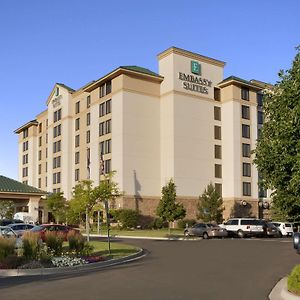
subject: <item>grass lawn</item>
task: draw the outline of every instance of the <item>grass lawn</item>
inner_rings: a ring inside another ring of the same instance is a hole
[[[110,231],[110,235],[113,236],[129,236],[156,237],[168,237],[169,233],[169,232],[168,228],[166,228],[155,230],[143,230],[139,229],[131,230],[125,230],[113,229],[113,227]],[[171,236],[183,236],[183,229],[171,229]],[[107,235],[107,233],[106,229],[101,229],[100,232],[101,235]],[[96,230],[92,230],[91,233],[97,234],[97,228]]]
[[[89,244],[90,244],[94,247],[93,254],[95,254],[103,256],[109,256],[112,258],[117,258],[130,255],[135,253],[139,251],[139,248],[136,247],[131,245],[120,243],[111,242],[111,255],[109,255],[108,250],[108,242],[90,241]]]

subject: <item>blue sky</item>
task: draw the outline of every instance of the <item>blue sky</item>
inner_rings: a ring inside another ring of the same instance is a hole
[[[133,0],[98,1],[94,0],[53,0],[49,1],[31,0],[1,0],[0,5],[0,126],[0,174],[17,179],[18,175],[17,168],[18,159],[17,136],[12,132],[47,108],[45,102],[55,83],[60,82],[76,89],[90,81],[99,78],[121,65],[137,65],[158,71],[156,55],[171,46],[175,46],[221,60],[226,62],[225,77],[233,75],[249,80],[253,78],[272,83],[276,83],[279,69],[289,69],[296,52],[295,47],[300,44],[300,0],[271,0],[259,1],[223,0],[205,1],[153,0],[149,1]]]

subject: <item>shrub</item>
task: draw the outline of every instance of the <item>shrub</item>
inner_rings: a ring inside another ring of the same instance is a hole
[[[195,223],[196,225],[196,220],[192,219],[181,219],[183,220],[179,220],[177,223],[177,227],[180,229],[184,229],[186,228],[186,224],[188,224],[188,227],[192,227]]]
[[[76,254],[77,255],[83,251],[85,243],[84,237],[80,234],[73,230],[68,232],[67,238],[69,245],[69,249],[72,253],[74,251]]]
[[[62,233],[58,233],[49,231],[45,233],[45,242],[49,250],[53,252],[55,256],[56,255],[60,255],[62,252],[62,247],[64,239],[64,234]]]
[[[8,238],[0,237],[0,261],[2,261],[9,255],[13,254],[15,250],[15,246],[16,240],[15,238]]]
[[[168,226],[168,222],[167,222],[160,218],[156,218],[153,220],[152,227],[154,229],[158,229],[167,228]]]
[[[288,289],[289,291],[298,295],[300,295],[300,265],[296,265],[293,269],[291,273],[288,277],[287,286],[288,284]]]
[[[15,269],[19,267],[25,262],[25,258],[24,257],[11,254],[4,258],[0,264],[0,269]]]
[[[118,221],[119,221],[124,229],[129,228],[135,228],[138,224],[139,214],[136,210],[128,209],[120,209],[112,212],[113,217]]]
[[[24,233],[22,237],[23,243],[23,254],[26,259],[35,259],[37,258],[40,247],[40,237],[38,233],[30,232],[32,231],[28,231]]]

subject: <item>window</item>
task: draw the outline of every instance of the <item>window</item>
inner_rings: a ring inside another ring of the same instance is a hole
[[[59,172],[55,173],[53,173],[53,184],[57,184],[61,182],[61,173]]]
[[[251,196],[251,183],[249,182],[243,182],[243,196]]]
[[[90,132],[89,129],[86,133],[86,143],[90,143]]]
[[[80,160],[80,152],[75,152],[75,164],[79,164]]]
[[[100,136],[104,135],[105,132],[104,131],[105,124],[106,123],[102,122],[100,123],[99,124],[99,136]]]
[[[28,137],[28,128],[27,128],[25,129],[24,129],[23,133],[23,137],[24,139]]]
[[[107,100],[109,101],[106,101],[106,114],[112,113],[111,112],[111,100]]]
[[[86,125],[89,126],[91,122],[91,117],[90,113],[87,113],[86,118]]]
[[[53,160],[53,169],[61,167],[61,156],[57,156],[59,157],[54,157]]]
[[[38,188],[41,188],[41,178],[38,178]]]
[[[105,103],[106,102],[102,103],[99,105],[99,117],[101,117],[105,115]]]
[[[24,154],[26,155],[23,155],[23,164],[27,164],[28,162],[28,154]]]
[[[242,137],[245,138],[250,138],[250,126],[245,124],[242,124]]]
[[[220,159],[222,158],[221,151],[221,146],[219,145],[215,145],[214,148],[214,156],[216,159]]]
[[[45,151],[46,152],[45,157],[48,158],[48,148],[46,148]]]
[[[57,122],[57,121],[61,120],[61,109],[58,110],[54,112],[53,122]]]
[[[43,146],[42,145],[42,137],[39,137],[39,147]]]
[[[79,181],[79,169],[75,169],[75,181]]]
[[[251,152],[250,148],[250,144],[243,143],[242,146],[242,156],[245,157],[250,157]]]
[[[77,135],[75,137],[75,147],[79,147],[80,141],[80,137],[81,136]]]
[[[55,95],[58,96],[59,94],[59,87],[56,87],[56,91]]]
[[[266,190],[261,187],[259,189],[259,198],[266,198],[267,196],[267,190]]]
[[[105,84],[103,84],[100,86],[99,95],[100,98],[111,93],[111,81],[106,82]]]
[[[75,103],[75,112],[77,115],[80,111],[80,101],[79,101]]]
[[[45,180],[45,187],[49,186],[48,185],[47,182],[48,182],[47,177],[46,175]]]
[[[222,184],[218,183],[215,183],[215,188],[219,195],[222,196]]]
[[[243,176],[250,177],[251,175],[251,164],[249,163],[243,163]]]
[[[263,124],[264,115],[262,111],[258,111],[257,114],[257,120],[258,124]]]
[[[80,118],[76,118],[78,119],[75,119],[75,131],[79,130],[80,126]]]
[[[100,153],[105,154],[104,147],[104,141],[100,142]]]
[[[45,166],[45,172],[49,171],[48,170],[48,165],[46,161]]]
[[[48,142],[48,132],[46,135],[46,145]]]
[[[53,136],[54,138],[61,135],[61,124],[58,125],[53,128]]]
[[[249,88],[243,87],[241,89],[241,97],[243,100],[247,100],[248,102],[249,98]]]
[[[91,95],[87,96],[87,108],[89,108],[91,104],[91,100],[90,96]]]
[[[28,167],[26,167],[22,169],[22,173],[23,177],[27,177],[28,175]]]
[[[222,166],[219,164],[215,164],[215,177],[218,178],[222,178]]]
[[[242,118],[244,119],[248,119],[249,121],[250,117],[250,107],[248,106],[242,105]]]
[[[24,142],[23,143],[23,151],[27,151],[28,149],[28,141]]]
[[[111,92],[111,81],[108,81],[106,84],[106,95],[110,94]]]
[[[214,88],[214,100],[216,101],[220,101],[221,99],[221,92],[219,88]]]
[[[105,154],[110,153],[111,153],[111,139],[107,140],[105,142],[105,153],[104,151]]]
[[[259,93],[257,93],[257,105],[261,107],[263,106],[263,94]]]
[[[38,174],[41,174],[41,171],[42,167],[40,163],[38,166]]]
[[[104,171],[106,175],[108,173],[111,172],[111,160],[109,159],[110,160],[105,160],[104,163]]]
[[[42,123],[39,123],[39,133],[43,132],[42,131]]]
[[[39,150],[38,155],[38,160],[41,160],[42,158],[42,152],[43,151]]]
[[[61,151],[61,141],[60,140],[53,143],[53,153],[57,153],[57,152]]]
[[[106,130],[105,132],[106,134],[111,133],[111,120],[112,119],[108,120],[105,122],[105,126]]]
[[[214,126],[214,138],[220,140],[221,140],[221,127],[219,126]]]
[[[105,96],[105,84],[104,84],[100,86],[99,95],[100,99],[101,98]]]
[[[220,107],[216,107],[215,105],[214,110],[214,120],[222,121],[221,120],[221,109]]]

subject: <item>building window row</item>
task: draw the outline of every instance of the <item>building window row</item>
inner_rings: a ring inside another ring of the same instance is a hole
[[[243,87],[241,89],[241,99],[249,101],[249,88]]]
[[[80,101],[79,101],[75,103],[75,112],[77,115],[80,111]]]
[[[109,160],[105,160],[104,163],[104,173],[106,174],[111,172],[111,159],[107,159]]]
[[[243,196],[251,196],[251,183],[249,182],[243,182]]]
[[[242,118],[244,119],[248,119],[249,121],[250,117],[250,107],[248,106],[243,105],[241,106],[242,108]]]
[[[41,174],[42,172],[42,165],[40,163],[38,166],[38,174]]]
[[[42,145],[42,136],[40,136],[39,139],[39,144],[38,142],[40,148]]]
[[[80,143],[80,135],[76,135],[75,138],[75,147],[79,147]]]
[[[61,151],[61,140],[54,142],[53,145],[53,153],[57,153],[57,152]]]
[[[105,134],[111,133],[111,119],[108,120],[104,122],[99,123],[99,136],[101,136]]]
[[[80,175],[80,173],[79,169],[75,169],[75,181],[79,181]]]
[[[76,118],[78,119],[75,119],[75,131],[79,130],[80,128],[80,118]]]
[[[59,184],[61,181],[61,172],[56,172],[58,173],[53,173],[53,184]]]
[[[250,126],[245,124],[242,124],[242,137],[245,138],[250,138]]]
[[[107,82],[101,85],[99,91],[99,97],[101,98],[111,93],[112,88],[111,85],[111,81],[107,81]]]
[[[53,137],[56,138],[56,137],[61,135],[61,124],[58,125],[53,128]]]
[[[54,188],[53,191],[54,195],[56,193],[60,193],[61,191],[61,189],[59,188]]]
[[[214,155],[215,159],[221,159],[222,157],[222,152],[221,145],[214,145]]]
[[[79,152],[75,152],[75,164],[79,164],[80,160],[80,152],[78,151]]]
[[[107,114],[111,113],[111,100],[112,99],[108,100],[107,101],[100,104],[99,107],[99,117],[102,117]]]
[[[39,123],[38,129],[39,128],[38,130],[40,134],[42,131],[42,123]]]
[[[42,158],[42,150],[39,150],[38,153],[38,160],[40,161]]]
[[[61,120],[61,109],[58,110],[54,112],[53,121],[54,123]]]
[[[221,140],[221,126],[214,126],[214,138],[218,140]]]
[[[257,93],[257,105],[260,107],[264,106],[263,105],[263,94],[261,93]]]
[[[218,164],[215,164],[215,178],[222,178],[222,165]]]
[[[89,94],[86,99],[87,103],[87,108],[90,108],[91,102],[91,98]]]
[[[90,143],[90,131],[89,129],[86,133],[86,143]]]
[[[222,121],[221,120],[221,107],[214,106],[214,120]]]
[[[61,167],[61,156],[57,156],[59,157],[54,157],[53,160],[53,169]]]
[[[23,130],[23,139],[27,138],[28,136],[28,128],[27,128]]]
[[[250,144],[244,143],[242,143],[242,156],[245,157],[250,157],[251,153],[251,151]]]
[[[249,163],[243,163],[243,176],[247,177],[251,177],[251,164]]]
[[[87,113],[86,118],[86,124],[88,127],[91,123],[91,114],[89,113]]]

